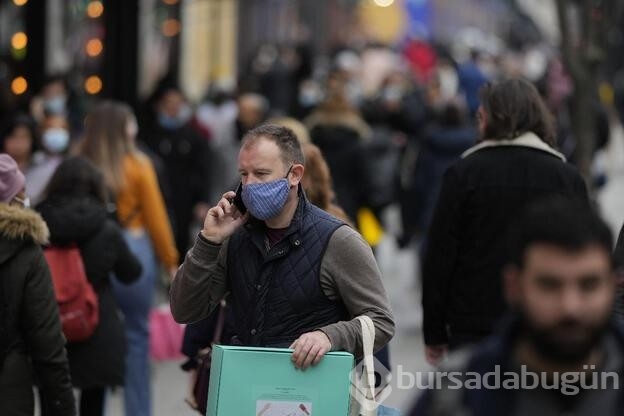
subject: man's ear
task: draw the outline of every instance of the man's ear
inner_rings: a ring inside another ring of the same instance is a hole
[[[297,186],[300,182],[303,176],[304,172],[304,166],[301,164],[294,164],[291,170],[289,177],[289,182],[291,187]]]
[[[515,265],[510,264],[505,267],[503,271],[505,297],[507,301],[508,305],[512,306],[517,305],[520,300],[521,293],[520,282],[520,272],[519,268]]]

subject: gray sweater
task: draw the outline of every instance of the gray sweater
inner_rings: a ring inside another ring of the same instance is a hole
[[[386,292],[381,280],[381,274],[369,246],[358,233],[348,226],[342,226],[335,231],[330,240],[322,260],[320,275],[320,284],[325,295],[331,300],[342,300],[352,320],[332,323],[319,329],[327,335],[332,345],[332,350],[342,350],[350,352],[357,356],[362,356],[361,327],[356,317],[365,314],[373,320],[376,329],[375,350],[380,349],[389,342],[394,333],[394,321]],[[227,296],[227,252],[227,241],[220,245],[215,245],[198,236],[193,247],[188,253],[173,282],[170,295],[171,309],[176,322],[187,323],[197,321],[207,317],[220,300]]]

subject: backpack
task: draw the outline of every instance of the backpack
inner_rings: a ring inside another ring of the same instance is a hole
[[[99,321],[99,309],[97,295],[87,278],[83,261],[80,251],[76,246],[62,247],[51,246],[43,251],[51,273],[55,294],[59,309],[63,333],[69,342],[78,342],[87,340],[94,333]]]

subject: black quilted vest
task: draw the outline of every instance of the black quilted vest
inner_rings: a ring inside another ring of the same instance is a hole
[[[298,208],[284,238],[267,252],[265,241],[265,226],[263,222],[252,219],[229,239],[227,256],[228,286],[238,342],[248,346],[287,347],[302,334],[336,322],[349,319],[343,303],[329,300],[323,292],[320,283],[321,261],[331,236],[343,223],[310,203],[304,193],[300,192]]]

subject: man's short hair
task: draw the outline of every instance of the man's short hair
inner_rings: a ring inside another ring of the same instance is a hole
[[[604,249],[611,259],[613,241],[612,234],[609,228],[605,223],[587,204],[575,199],[558,196],[541,200],[529,205],[517,219],[511,228],[509,237],[510,263],[522,269],[528,249],[534,244],[545,243],[573,252],[582,250],[591,245],[596,245]]]
[[[480,89],[480,103],[486,115],[485,139],[494,140],[510,140],[528,132],[532,132],[538,136],[545,142],[554,147],[556,143],[556,138],[553,117],[536,88],[530,82],[520,78],[514,78],[492,83],[488,83]]]
[[[294,132],[289,128],[274,124],[263,124],[247,132],[243,138],[242,147],[243,147],[261,138],[269,140],[275,143],[280,150],[282,160],[286,166],[292,163],[304,164],[305,160],[301,145]]]

